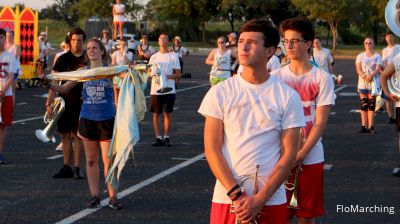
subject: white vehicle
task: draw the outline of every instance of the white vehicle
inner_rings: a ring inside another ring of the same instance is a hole
[[[123,38],[126,42],[127,41],[128,46],[128,50],[132,52],[133,53],[137,53],[137,47],[140,43],[140,41],[137,35],[133,34],[123,34]],[[117,40],[114,44],[114,50],[119,49],[119,41],[120,37],[118,35]]]

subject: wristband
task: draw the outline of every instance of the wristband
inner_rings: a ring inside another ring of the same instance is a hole
[[[237,199],[241,197],[241,196],[244,192],[244,188],[241,187],[239,188],[240,190],[234,193],[230,193],[232,194],[228,197],[233,201],[236,201]]]
[[[240,186],[241,185],[237,184],[231,188],[227,193],[227,196],[230,197],[232,193],[236,190],[240,188]]]

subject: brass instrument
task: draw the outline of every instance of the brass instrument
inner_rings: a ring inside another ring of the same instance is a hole
[[[65,101],[60,97],[56,97],[50,107],[52,112],[50,115],[46,110],[46,112],[43,119],[45,124],[47,124],[47,125],[44,130],[38,129],[35,132],[36,137],[40,140],[44,142],[48,142],[51,141],[55,144],[55,138],[53,135],[56,129],[56,126],[59,119],[62,113],[64,112],[65,108]]]
[[[389,0],[389,1],[386,6],[385,11],[385,19],[388,26],[393,33],[399,37],[400,37],[400,1],[398,0]],[[395,95],[399,98],[400,98],[400,91],[399,74],[395,73],[395,74],[391,76],[391,78],[387,80],[388,88],[390,92],[391,93]]]
[[[162,70],[159,64],[157,62],[151,65],[152,70],[151,71],[152,75],[155,80],[156,84],[158,84],[160,85],[160,89],[157,90],[158,93],[166,93],[171,91],[173,89],[170,87],[168,87],[167,77],[166,76]]]
[[[243,187],[246,181],[252,181],[254,182],[253,189],[253,195],[255,195],[258,191],[258,175],[259,165],[256,165],[256,171],[255,175],[245,175],[240,177],[239,185],[242,187]],[[230,213],[234,213],[234,206],[232,201]],[[242,223],[236,216],[235,223],[236,224],[240,224]],[[248,224],[257,224],[257,223],[256,219],[254,219]]]
[[[287,191],[289,191],[293,192],[292,195],[291,199],[289,203],[288,208],[295,209],[299,209],[298,200],[298,182],[299,178],[300,170],[297,166],[295,169],[294,179],[292,183],[291,184],[289,180],[285,181],[284,186]],[[298,147],[299,151],[304,145],[306,140],[304,133],[304,129],[302,129],[300,130],[299,149]]]

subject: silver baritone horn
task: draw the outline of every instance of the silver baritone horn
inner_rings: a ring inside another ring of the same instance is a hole
[[[65,109],[65,102],[61,97],[57,97],[50,106],[52,113],[48,114],[47,110],[44,116],[44,123],[48,125],[43,130],[39,129],[35,130],[36,137],[40,140],[44,142],[48,142],[51,141],[55,144],[55,138],[53,135],[56,129],[57,122],[64,111]]]
[[[388,26],[393,33],[399,37],[400,37],[400,1],[398,0],[390,0],[387,4],[385,10],[385,16],[386,22]],[[387,81],[389,91],[393,94],[400,98],[400,78],[396,71],[396,73],[390,77]]]
[[[160,66],[157,62],[151,65],[151,73],[157,84],[161,86],[160,87],[157,91],[159,93],[166,93],[171,91],[173,89],[170,87],[168,87],[168,83],[166,75],[165,75]]]

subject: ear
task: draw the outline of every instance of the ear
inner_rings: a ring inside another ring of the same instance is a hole
[[[268,47],[265,49],[267,57],[270,58],[275,52],[276,48],[272,46]]]
[[[313,41],[310,40],[306,42],[307,51],[308,50],[310,50],[313,45]]]

